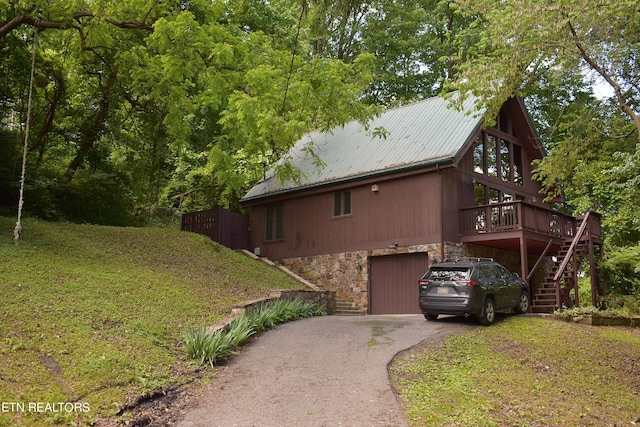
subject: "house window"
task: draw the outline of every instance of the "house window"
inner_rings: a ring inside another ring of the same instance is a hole
[[[524,185],[523,161],[523,149],[508,137],[501,137],[483,132],[473,145],[473,170],[475,173],[482,174],[488,177],[511,183],[518,185]]]
[[[522,148],[514,143],[513,146],[513,182],[518,185],[524,185],[523,180],[523,175],[522,152]]]
[[[473,151],[474,169],[475,173],[484,174],[485,162],[484,157],[485,159],[485,151],[484,149],[485,145],[483,139],[483,135],[480,135],[474,144]]]
[[[351,214],[351,191],[346,191],[342,192],[334,193],[333,204],[333,216],[335,217],[349,215]]]
[[[486,173],[489,177],[498,178],[498,157],[497,152],[498,142],[498,138],[492,135],[488,134],[487,137],[486,152],[487,164],[487,168]]]
[[[502,138],[500,146],[500,167],[502,180],[507,182],[511,182],[511,143],[503,139]]]
[[[265,230],[265,241],[271,241],[280,240],[283,238],[282,225],[282,204],[274,204],[266,207]]]
[[[475,205],[478,206],[489,204],[496,204],[504,202],[511,202],[525,199],[519,195],[514,195],[495,188],[492,188],[480,183],[474,183]]]

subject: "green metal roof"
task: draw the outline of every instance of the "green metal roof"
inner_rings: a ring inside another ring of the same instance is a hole
[[[482,114],[474,111],[474,97],[467,97],[461,110],[454,108],[449,101],[441,97],[435,97],[418,102],[388,110],[369,123],[369,131],[359,121],[353,121],[330,132],[310,132],[297,142],[285,157],[291,160],[293,165],[301,170],[303,177],[300,182],[281,182],[271,171],[246,194],[242,202],[269,196],[321,186],[427,166],[452,162],[468,140],[482,123]],[[308,153],[309,148],[313,149],[325,167],[315,167],[313,157]],[[372,130],[383,127],[386,137],[375,136]]]

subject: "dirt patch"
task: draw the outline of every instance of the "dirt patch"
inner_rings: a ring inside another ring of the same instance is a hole
[[[98,427],[121,427],[125,425],[129,427],[142,427],[146,426],[163,427],[173,425],[182,415],[199,401],[204,392],[204,387],[212,382],[225,367],[221,366],[213,368],[209,367],[189,376],[181,386],[174,386],[154,391],[139,398],[133,403],[124,407],[113,417],[98,419],[94,425]]]

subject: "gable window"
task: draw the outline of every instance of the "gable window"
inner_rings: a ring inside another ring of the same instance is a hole
[[[504,182],[509,182],[518,185],[524,185],[523,170],[523,149],[516,142],[512,141],[510,137],[503,135],[499,137],[488,132],[483,132],[473,145],[473,171],[491,178],[495,178]]]
[[[351,213],[351,191],[346,191],[342,192],[334,193],[333,202],[333,215],[334,217],[350,215]]]
[[[522,148],[514,143],[513,146],[513,182],[518,185],[524,185],[523,180],[523,175],[522,152]]]
[[[485,166],[485,153],[483,135],[480,135],[474,144],[473,151],[474,171],[480,174],[484,174]]]
[[[511,143],[503,139],[502,138],[500,148],[500,167],[502,180],[508,182],[512,181],[511,172]]]
[[[283,238],[282,225],[282,204],[277,204],[273,205],[266,206],[265,225],[265,241],[271,241],[280,240]]]

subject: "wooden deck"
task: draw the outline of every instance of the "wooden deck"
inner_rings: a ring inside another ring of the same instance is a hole
[[[582,260],[585,256],[589,256],[592,284],[592,301],[594,305],[601,287],[595,267],[596,263],[595,246],[599,247],[598,254],[602,257],[602,232],[600,215],[594,212],[577,218],[555,211],[520,201],[485,205],[460,210],[460,219],[461,241],[520,252],[521,276],[529,282],[544,257],[555,255],[561,264],[555,266],[547,282],[541,284],[546,289],[532,289],[539,294],[532,301],[532,305],[538,305],[541,310],[551,311],[565,305],[572,306],[578,303],[577,276]],[[529,268],[529,255],[535,255],[539,257],[534,266]],[[542,296],[545,291],[549,294],[551,300],[548,304]],[[570,297],[570,291],[574,291],[575,296]]]
[[[465,236],[508,231],[527,231],[551,238],[572,238],[575,234],[577,227],[577,218],[539,206],[520,201],[509,202],[477,206],[460,210],[461,234]]]

